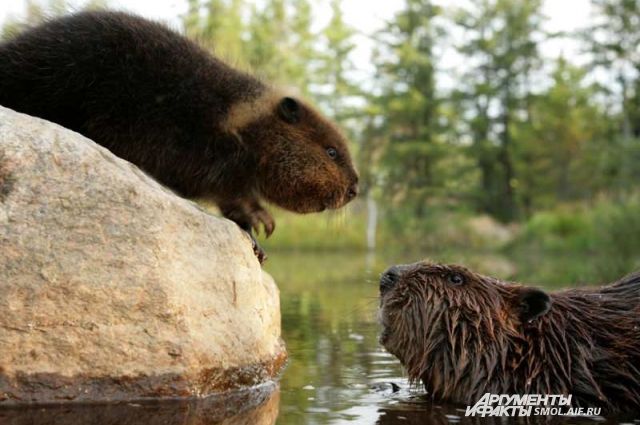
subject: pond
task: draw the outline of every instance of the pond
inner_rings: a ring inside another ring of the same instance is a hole
[[[420,254],[414,254],[315,253],[273,253],[266,266],[280,287],[283,333],[291,359],[281,379],[278,424],[426,424],[471,423],[464,415],[464,406],[457,406],[431,403],[420,388],[410,388],[398,361],[379,347],[377,317],[379,275],[388,265],[421,259]],[[445,254],[434,257],[442,261],[461,261],[485,272],[496,264],[509,265],[506,258],[466,255],[462,257]],[[553,423],[640,423],[632,418],[571,418]],[[474,423],[510,423],[499,419],[474,421]]]

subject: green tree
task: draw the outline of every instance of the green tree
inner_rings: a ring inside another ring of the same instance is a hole
[[[592,25],[583,33],[583,37],[587,42],[594,59],[594,65],[608,73],[612,74],[618,86],[619,102],[621,117],[621,131],[624,137],[628,138],[635,134],[640,136],[640,94],[637,81],[640,75],[640,52],[637,48],[640,44],[640,0],[592,0],[595,18]]]
[[[610,177],[611,188],[620,194],[637,189],[637,182],[640,177],[640,168],[637,164],[640,160],[640,52],[637,47],[640,43],[640,0],[592,0],[595,18],[592,25],[582,34],[593,55],[594,68],[611,75],[616,83],[606,93],[611,94],[614,104],[610,120],[618,125],[617,134],[613,134],[607,142],[607,150],[602,155],[603,164],[608,164],[603,171]]]
[[[68,0],[25,0],[24,16],[19,19],[10,18],[3,22],[0,31],[0,39],[13,35],[28,26],[34,25],[42,22],[45,18],[59,16],[63,15],[69,11],[74,10]],[[80,5],[82,10],[93,10],[107,7],[107,0],[87,0]]]
[[[518,182],[518,200],[525,214],[529,216],[535,211],[554,207],[558,203],[581,199],[592,195],[598,188],[598,183],[593,174],[595,169],[603,169],[599,163],[600,152],[592,147],[601,146],[607,130],[605,113],[595,102],[597,87],[585,84],[586,70],[570,65],[565,58],[559,58],[552,75],[553,83],[550,88],[531,98],[528,107],[528,120],[516,123],[512,128],[513,138],[518,141],[514,148],[514,152]]]
[[[407,0],[405,6],[378,36],[379,45],[375,60],[378,78],[379,94],[372,99],[378,106],[378,131],[385,135],[386,143],[383,157],[384,191],[395,201],[411,207],[415,216],[420,217],[426,213],[427,202],[436,185],[437,177],[434,172],[434,165],[444,152],[438,144],[439,128],[438,121],[439,97],[435,89],[436,61],[434,50],[437,41],[442,35],[442,28],[435,23],[442,10],[429,0]]]
[[[311,46],[314,38],[310,28],[311,24],[311,9],[308,0],[267,0],[261,9],[256,4],[252,8],[249,25],[248,60],[254,70],[268,79],[299,88],[305,94],[309,93],[310,74],[309,69],[313,60],[313,50]]]
[[[186,33],[234,65],[246,68],[268,80],[299,88],[303,94],[309,94],[311,68],[315,59],[314,43],[315,35],[311,32],[312,10],[309,0],[268,0],[263,3],[249,3],[243,0],[189,0],[189,9],[183,20]]]
[[[538,40],[542,38],[541,23],[541,0],[522,1],[516,0],[483,0],[457,12],[456,22],[465,32],[466,42],[457,48],[468,70],[463,76],[457,95],[467,113],[469,131],[472,141],[471,153],[477,161],[481,176],[481,185],[477,200],[480,210],[487,212],[502,220],[508,221],[517,217],[516,187],[518,183],[513,154],[514,144],[513,127],[520,119],[526,119],[527,104],[531,90],[530,80],[533,72],[539,68]]]
[[[288,83],[301,89],[303,93],[310,94],[312,93],[311,85],[313,81],[312,75],[315,75],[315,68],[318,57],[315,40],[317,36],[311,29],[313,17],[311,4],[308,0],[290,0],[287,20],[291,23],[288,32],[292,35],[286,39],[287,50],[284,55],[290,55],[289,60],[285,62],[287,66],[286,72],[288,79]]]
[[[246,54],[246,26],[243,21],[242,16],[245,5],[243,0],[208,0],[204,3],[199,0],[189,0],[187,13],[183,18],[183,25],[188,36],[197,39],[200,43],[213,51],[218,55],[239,66],[247,66]]]
[[[318,92],[316,96],[321,104],[330,115],[339,121],[344,122],[358,114],[354,103],[362,100],[362,94],[359,88],[351,79],[348,74],[355,69],[350,57],[356,45],[354,41],[355,31],[345,22],[340,0],[331,0],[332,18],[321,33],[323,44],[323,49],[319,56],[319,65],[316,72],[319,77],[315,83],[318,85]]]

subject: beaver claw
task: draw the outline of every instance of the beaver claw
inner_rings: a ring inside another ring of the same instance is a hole
[[[266,211],[261,205],[255,205],[250,214],[251,226],[255,231],[258,235],[260,232],[260,226],[262,223],[266,237],[268,237],[272,234],[275,229],[275,222],[273,218],[268,211]]]
[[[261,225],[264,229],[265,234],[268,238],[272,234],[275,228],[275,222],[273,218],[256,200],[246,201],[227,203],[219,205],[222,212],[225,217],[235,222],[244,230],[245,230],[251,239],[254,253],[262,265],[267,258],[265,251],[261,248],[252,232],[259,233]]]
[[[256,239],[251,234],[252,243],[253,247],[253,251],[258,260],[261,265],[269,258],[263,248],[259,245]]]

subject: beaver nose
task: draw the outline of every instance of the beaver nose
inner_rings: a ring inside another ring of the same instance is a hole
[[[415,264],[402,264],[400,265],[395,265],[390,267],[381,275],[380,282],[380,291],[382,295],[394,287],[395,285],[406,272],[414,268]]]
[[[346,196],[348,200],[351,200],[357,196],[359,190],[358,187],[357,183],[354,183],[348,188]]]
[[[397,282],[400,276],[402,271],[402,267],[397,265],[389,268],[381,275],[380,282],[380,292],[383,294],[392,289]]]

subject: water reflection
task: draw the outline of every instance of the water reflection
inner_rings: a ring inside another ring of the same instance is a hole
[[[279,393],[277,384],[267,384],[251,391],[236,392],[222,397],[211,397],[200,400],[180,400],[158,403],[133,403],[102,405],[76,405],[70,404],[54,406],[26,408],[0,408],[0,424],[5,425],[171,425],[273,425],[278,415]]]
[[[422,396],[413,396],[403,400],[396,405],[379,409],[379,416],[375,424],[380,425],[416,425],[420,424],[439,425],[455,424],[466,425],[514,425],[525,424],[530,425],[569,424],[575,425],[618,424],[625,424],[629,425],[640,422],[632,417],[613,417],[609,418],[599,417],[539,417],[519,418],[489,417],[485,418],[477,417],[465,417],[465,407],[433,403]]]
[[[290,355],[290,361],[281,381],[281,398],[278,424],[448,424],[553,424],[640,423],[632,418],[465,418],[463,406],[435,404],[425,396],[420,388],[409,388],[398,361],[380,348],[377,338],[379,329],[376,318],[378,301],[378,275],[390,264],[418,260],[421,256],[399,253],[381,254],[371,257],[363,253],[272,253],[266,268],[273,274],[281,290],[283,333]],[[503,273],[496,273],[495,264],[508,264],[510,260],[494,256],[462,254],[458,252],[453,257],[446,254],[429,256],[439,261],[464,263],[478,271],[506,278],[513,268],[505,267]]]
[[[327,253],[323,254],[280,253],[272,256],[267,267],[278,283],[281,291],[283,332],[291,359],[281,382],[281,403],[278,424],[329,424],[349,422],[374,424],[381,416],[380,408],[398,403],[398,387],[406,397],[411,393],[407,388],[401,367],[395,358],[382,350],[378,343],[377,309],[378,303],[378,275],[395,259],[382,256],[371,257],[364,254]]]

